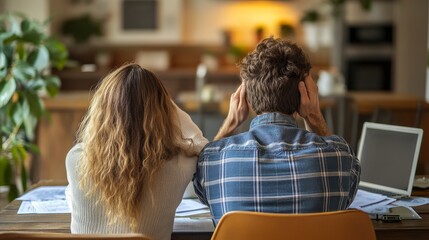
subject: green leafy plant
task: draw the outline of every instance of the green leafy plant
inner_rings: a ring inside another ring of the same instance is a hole
[[[62,33],[66,35],[70,35],[76,43],[81,44],[86,42],[93,36],[102,36],[102,26],[103,20],[96,20],[88,14],[69,19],[64,21],[62,25]]]
[[[303,15],[301,19],[301,23],[310,22],[310,23],[314,23],[318,22],[321,18],[320,14],[318,13],[319,9],[315,8],[313,9],[307,10]],[[340,13],[342,7],[346,1],[347,0],[328,0],[327,3],[329,3],[332,7],[332,13],[334,17],[338,17]],[[359,0],[360,5],[361,9],[365,10],[366,11],[370,11],[372,7],[372,1],[374,0]]]
[[[59,93],[60,81],[58,77],[50,74],[50,66],[60,69],[65,65],[68,55],[66,47],[59,41],[47,35],[44,30],[47,25],[34,20],[30,20],[21,14],[11,14],[7,13],[0,16],[0,134],[0,185],[9,186],[8,199],[11,201],[27,188],[28,177],[25,165],[29,152],[38,153],[38,147],[33,142],[36,124],[41,117],[47,115],[41,96],[46,94],[52,97]]]
[[[301,21],[302,23],[307,22],[311,22],[313,23],[318,21],[320,17],[318,12],[316,11],[318,10],[312,9],[307,11],[306,11],[301,19]]]
[[[338,16],[339,11],[340,7],[344,4],[345,0],[329,0],[334,9],[333,10],[334,16]],[[367,11],[371,10],[372,4],[372,0],[359,0],[361,8],[366,11]]]

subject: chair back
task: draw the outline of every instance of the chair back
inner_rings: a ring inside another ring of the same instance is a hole
[[[311,240],[315,239],[322,240],[342,240],[346,239],[351,240],[376,240],[375,232],[371,221],[367,214],[361,211],[355,210],[338,211],[319,213],[297,214],[282,214],[237,211],[226,213],[219,222],[211,239],[214,240],[246,240],[259,239],[282,240],[286,239],[301,240]]]
[[[35,232],[4,232],[0,234],[0,239],[13,240],[27,240],[25,239],[33,240],[52,240],[69,239],[80,240],[84,239],[93,240],[105,240],[103,239],[112,240],[149,240],[151,239],[141,234],[81,234],[59,233]]]

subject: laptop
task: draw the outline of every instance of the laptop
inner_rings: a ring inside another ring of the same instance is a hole
[[[366,191],[379,193],[393,198],[410,197],[412,191],[415,174],[423,133],[423,129],[376,123],[365,122],[363,128],[357,156],[361,164],[361,174],[359,188]]]

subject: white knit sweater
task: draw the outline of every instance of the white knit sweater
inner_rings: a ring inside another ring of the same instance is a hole
[[[154,240],[170,240],[174,221],[176,208],[180,203],[186,187],[191,180],[196,168],[197,157],[188,157],[183,155],[179,155],[168,161],[164,165],[156,174],[153,179],[152,191],[155,202],[152,205],[151,196],[147,187],[144,190],[140,208],[135,210],[141,212],[137,232],[142,233]],[[69,184],[66,193],[67,199],[71,209],[71,232],[80,234],[111,233],[130,233],[131,231],[129,224],[122,222],[108,226],[108,220],[101,204],[95,204],[95,198],[86,196],[79,186],[77,171],[77,165],[82,153],[82,144],[77,144],[71,149],[66,158],[66,164],[67,176]],[[177,108],[179,117],[180,124],[184,137],[193,139],[195,150],[200,151],[207,142],[199,129],[192,121],[188,114]]]

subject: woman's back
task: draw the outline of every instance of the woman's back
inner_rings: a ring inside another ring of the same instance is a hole
[[[153,239],[170,239],[176,209],[180,202],[184,192],[196,169],[197,155],[207,141],[188,115],[179,109],[171,100],[160,80],[151,72],[135,64],[128,64],[119,68],[104,78],[94,95],[78,134],[78,143],[67,155],[66,162],[68,182],[67,197],[71,210],[71,233],[127,233],[134,232],[146,234]]]
[[[138,225],[136,231],[144,234],[154,239],[170,239],[176,208],[180,203],[186,187],[191,180],[196,167],[196,157],[188,157],[180,155],[163,164],[165,165],[153,176],[153,181],[150,190],[145,185],[142,196],[140,208],[135,210],[141,213]],[[79,187],[76,174],[76,167],[82,152],[81,145],[77,144],[69,153],[67,157],[67,173],[69,177],[69,192],[73,196],[72,207],[73,216],[71,226],[72,233],[131,233],[130,223],[120,222],[109,225],[107,217],[101,203],[97,205],[95,196],[86,196]],[[153,204],[151,194],[153,194]]]

